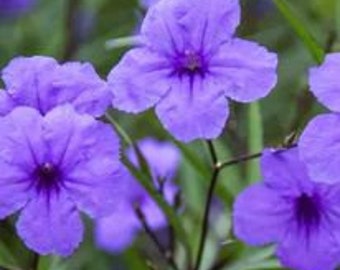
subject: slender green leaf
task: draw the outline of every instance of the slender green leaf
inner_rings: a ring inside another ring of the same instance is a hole
[[[9,269],[17,269],[15,261],[16,261],[14,256],[11,252],[9,248],[2,242],[0,240],[0,270],[2,266],[3,267]]]
[[[118,134],[124,142],[128,145],[133,145],[133,143],[130,137],[129,136],[116,120],[112,117],[110,113],[106,113],[105,116],[108,121],[114,126]]]
[[[340,37],[340,1],[336,0],[335,1],[335,22],[336,36],[339,37]]]
[[[123,157],[123,161],[126,166],[129,170],[139,181],[142,185],[148,192],[165,214],[167,217],[169,222],[173,227],[179,239],[186,248],[188,248],[189,244],[187,241],[186,233],[175,211],[172,207],[168,205],[164,198],[155,188],[152,182],[144,173],[137,168],[125,157]]]
[[[299,37],[308,49],[314,60],[318,63],[322,63],[324,56],[324,51],[322,47],[318,43],[308,30],[307,28],[300,19],[298,14],[295,13],[293,9],[286,0],[273,0],[278,9],[285,18],[289,23]]]
[[[248,110],[248,153],[256,153],[262,151],[263,147],[263,135],[262,122],[260,108],[260,103],[256,102],[249,105]],[[252,183],[256,181],[260,178],[259,162],[258,158],[247,162],[246,164],[247,172],[247,179],[248,183]]]
[[[59,257],[55,256],[40,256],[38,266],[38,270],[65,270],[66,268],[66,264],[62,265],[61,260]]]
[[[186,247],[188,245],[186,242],[185,231],[181,225],[180,221],[179,221],[175,212],[172,207],[170,207],[164,199],[162,195],[156,190],[150,178],[150,173],[145,172],[143,168],[139,169],[134,166],[128,159],[123,157],[123,161],[126,166],[130,171],[140,182],[150,195],[160,207],[166,215],[170,223],[174,228],[180,239]],[[124,141],[128,144],[132,146],[134,145],[131,139],[125,131],[114,119],[111,115],[107,113],[106,117],[115,127],[117,131]],[[143,165],[147,164],[147,162],[142,156],[141,152],[138,150],[136,151],[138,158],[143,160]]]
[[[108,50],[110,50],[125,47],[129,47],[137,45],[140,43],[140,37],[136,36],[126,36],[128,37],[124,37],[111,39],[105,42],[105,48]]]
[[[156,190],[151,177],[150,171],[143,168],[137,168],[124,156],[122,157],[123,162],[129,170],[139,181],[162,210],[167,217],[168,221],[173,227],[179,239],[189,252],[189,244],[187,241],[186,233],[176,213],[172,207],[168,205],[163,196]],[[136,151],[138,158],[140,158],[143,164],[149,168],[146,161],[139,150],[133,143],[131,139],[122,127],[114,120],[112,116],[107,113],[105,116],[116,129],[119,134],[125,142],[131,146],[133,146]]]
[[[136,145],[125,131],[113,117],[108,113],[106,113],[105,116],[108,121],[114,126],[117,132],[121,138],[125,143],[133,148],[136,154],[139,166],[140,166],[141,170],[145,172],[150,179],[151,177],[151,172],[148,164],[144,156],[137,145]]]
[[[245,247],[242,252],[237,254],[238,256],[235,261],[229,263],[226,269],[231,270],[252,270],[275,269],[280,268],[280,264],[273,256],[275,248],[271,246],[260,248],[255,248]]]

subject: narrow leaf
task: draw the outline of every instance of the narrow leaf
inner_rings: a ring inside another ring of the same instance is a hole
[[[320,64],[322,63],[324,56],[324,51],[322,47],[318,43],[308,30],[307,28],[300,19],[298,14],[295,13],[286,0],[272,0],[278,9],[285,18],[302,41],[308,49],[311,55],[316,62]]]
[[[139,181],[149,194],[155,201],[162,210],[166,216],[169,222],[173,227],[177,235],[179,240],[184,246],[188,251],[189,245],[187,241],[186,233],[175,211],[172,207],[168,205],[164,198],[155,188],[152,181],[141,171],[137,168],[125,157],[123,157],[123,161],[126,166],[136,179],[140,180]]]
[[[263,147],[263,135],[262,122],[260,108],[260,103],[256,102],[249,105],[248,110],[248,153],[256,153],[262,151]],[[247,170],[247,182],[252,183],[258,180],[260,178],[259,159],[255,159],[247,162],[246,166]]]

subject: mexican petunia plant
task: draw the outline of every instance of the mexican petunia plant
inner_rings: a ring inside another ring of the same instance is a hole
[[[94,1],[72,0],[62,1],[0,0],[0,242],[0,269],[10,270],[113,269],[234,270],[257,269],[334,270],[340,266],[340,88],[340,53],[336,52],[338,24],[328,12],[340,11],[338,1],[268,1],[210,0],[186,0]],[[113,37],[137,27],[138,16],[144,17],[137,35],[125,38]],[[286,31],[282,18],[276,18],[275,5],[292,29]],[[245,106],[239,103],[252,103],[268,96],[275,87],[277,91],[263,102]],[[313,17],[312,35],[303,23]],[[307,87],[305,76],[313,59],[319,66],[310,68]],[[267,11],[261,14],[251,9],[259,4]],[[324,109],[317,105],[316,99],[331,112],[315,115]],[[309,7],[307,16],[294,11],[295,5],[302,11]],[[293,41],[292,28],[302,42]],[[327,24],[323,25],[319,19],[327,14]],[[324,39],[325,49],[317,43]],[[29,10],[26,16],[15,16]]]
[[[151,7],[148,11],[141,27],[141,36],[142,44],[128,52],[118,64],[113,68],[108,77],[108,81],[113,93],[113,105],[117,108],[127,112],[138,113],[155,106],[157,115],[165,128],[177,139],[186,142],[196,139],[212,139],[220,135],[228,117],[228,98],[241,102],[250,102],[266,96],[275,85],[276,81],[277,56],[254,42],[248,41],[234,37],[235,30],[240,20],[240,8],[237,0],[216,0],[213,6],[209,0],[191,0],[187,1],[179,0],[171,1],[161,1]]]

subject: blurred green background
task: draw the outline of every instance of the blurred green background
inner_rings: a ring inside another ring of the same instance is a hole
[[[252,105],[231,103],[231,116],[223,134],[214,144],[218,150],[220,160],[228,160],[241,154],[257,152],[265,147],[281,145],[290,135],[298,134],[312,116],[324,110],[308,92],[307,78],[309,67],[317,64],[317,57],[313,56],[313,40],[324,51],[336,51],[340,46],[340,5],[339,0],[299,0],[281,1],[289,5],[291,14],[283,12],[275,6],[280,1],[264,0],[242,0],[242,21],[237,34],[243,38],[257,41],[278,54],[280,60],[278,85],[268,97]],[[109,49],[104,46],[108,40],[132,35],[136,32],[145,12],[137,0],[39,0],[35,6],[23,13],[9,16],[0,13],[0,68],[4,67],[11,58],[20,55],[50,55],[62,61],[72,59],[92,62],[103,79],[129,47]],[[209,239],[207,243],[202,269],[208,269],[215,263],[224,262],[225,266],[218,269],[240,270],[253,269],[282,269],[274,257],[272,247],[258,248],[248,248],[233,238],[230,223],[230,215],[233,199],[237,193],[250,183],[260,179],[257,160],[225,169],[220,178],[212,211]],[[196,253],[203,210],[210,171],[210,163],[209,154],[204,143],[198,141],[187,145],[174,142],[182,149],[183,161],[177,180],[182,189],[182,200],[183,208],[179,217],[187,232],[193,255]],[[122,255],[112,255],[96,249],[93,243],[91,222],[87,221],[88,227],[86,240],[73,257],[66,260],[52,257],[40,258],[39,269],[104,269],[150,269],[149,262],[154,262],[158,269],[167,269],[149,239],[142,234],[133,246]],[[150,135],[165,140],[173,140],[160,125],[152,110],[139,115],[129,115],[114,110],[110,113],[134,141]],[[27,269],[33,255],[24,248],[11,230],[3,221],[0,225],[0,264],[15,269]],[[178,261],[183,260],[183,251],[179,248],[177,254]],[[164,238],[166,229],[158,235]],[[14,217],[5,223],[13,224]],[[308,39],[310,33],[312,41]]]

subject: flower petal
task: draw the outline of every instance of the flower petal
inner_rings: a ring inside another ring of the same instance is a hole
[[[0,90],[0,116],[6,115],[7,114],[14,108],[15,104],[15,103],[5,90]]]
[[[14,58],[2,72],[2,77],[5,83],[6,87],[8,93],[18,106],[19,105],[30,106],[35,108],[42,112],[46,110],[46,105],[44,101],[44,92],[43,90],[47,88],[50,80],[51,75],[55,70],[58,64],[53,58],[40,56],[35,56],[33,57],[20,57]]]
[[[89,114],[96,117],[102,116],[110,104],[111,94],[106,83],[98,76],[94,68],[90,63],[69,62],[62,65],[59,65],[54,73],[51,77],[51,85],[49,91],[46,91],[46,103],[49,103],[49,110],[59,105],[70,103],[74,106],[77,112]]]
[[[214,5],[211,5],[211,1],[207,0],[198,1],[192,0],[183,1],[179,0],[161,1],[151,7],[148,11],[142,25],[142,33],[147,39],[148,45],[160,51],[166,55],[170,55],[177,51],[182,51],[185,49],[192,49],[210,51],[215,48],[224,41],[230,38],[234,33],[235,29],[239,23],[240,17],[240,9],[238,0],[215,0]]]
[[[98,246],[110,252],[119,253],[125,250],[133,241],[136,235],[138,229],[141,225],[136,216],[131,206],[126,206],[116,210],[111,215],[97,220],[96,229],[96,241]]]
[[[329,228],[321,228],[313,233],[308,239],[304,234],[299,234],[298,228],[289,228],[283,242],[279,244],[277,251],[277,255],[280,259],[283,265],[292,269],[311,270],[321,269],[326,270],[334,270],[340,261],[340,249],[338,244],[329,231]]]
[[[309,78],[309,82],[311,89],[313,93],[320,102],[331,110],[338,112],[340,112],[340,83],[338,79],[338,75],[340,71],[340,53],[332,53],[327,55],[324,62],[321,66],[312,68],[310,69]]]
[[[299,141],[301,158],[305,162],[312,180],[314,181],[328,183],[332,184],[336,183],[340,183],[339,167],[340,163],[340,131],[338,127],[340,124],[340,115],[336,114],[325,114],[313,118],[306,128],[301,136]]]
[[[113,93],[113,103],[114,107],[127,112],[138,113],[151,107],[155,104],[166,94],[170,87],[170,82],[168,78],[171,72],[170,64],[167,59],[152,51],[145,48],[138,48],[130,51],[125,55],[118,65],[112,69],[108,77],[109,86]]]
[[[110,163],[103,160],[102,161],[98,160],[92,161],[76,168],[70,173],[67,176],[65,184],[69,195],[80,209],[93,218],[98,218],[109,215],[115,211],[126,198],[130,196],[134,187],[131,176],[122,165],[118,168],[112,167]]]
[[[261,160],[261,169],[264,181],[266,185],[273,188],[282,194],[290,197],[294,196],[298,196],[302,192],[308,192],[314,189],[315,184],[310,181],[305,164],[301,161],[299,156],[298,147],[289,150],[285,149],[281,150],[267,149],[264,151]]]
[[[156,112],[163,125],[175,138],[184,142],[188,142],[199,138],[210,139],[217,138],[222,131],[228,116],[228,104],[221,90],[221,86],[210,79],[201,79],[197,77],[192,82],[190,77],[185,77],[181,80],[177,78],[172,84],[172,88],[168,94],[161,101],[156,108]]]
[[[17,230],[19,235],[28,247],[42,255],[53,254],[64,256],[69,256],[79,245],[83,237],[83,226],[77,210],[70,200],[64,195],[61,193],[54,196],[48,201],[46,197],[41,196],[31,201],[22,212],[17,224]]]
[[[280,194],[262,184],[256,184],[251,186],[241,193],[237,198],[234,205],[234,212],[233,216],[234,226],[234,231],[237,237],[251,245],[260,245],[272,243],[281,240],[286,230],[292,215],[292,204],[281,197]]]
[[[138,142],[139,149],[148,163],[152,171],[155,178],[161,178],[164,180],[172,178],[176,172],[179,166],[180,158],[180,153],[178,149],[174,145],[170,143],[157,141],[151,138],[147,138]],[[138,160],[134,149],[132,147],[128,149],[127,154],[131,162],[137,166],[138,166]]]
[[[40,163],[45,155],[45,146],[43,140],[43,119],[37,110],[27,107],[18,107],[9,114],[1,119],[0,124],[0,129],[1,133],[0,140],[0,160],[14,167],[20,167],[24,172],[31,173],[35,166],[35,165]]]
[[[90,114],[94,116],[101,116],[110,104],[111,95],[105,82],[99,78],[91,64],[85,63],[72,62],[60,65],[53,58],[41,56],[33,57],[20,57],[13,59],[3,71],[2,76],[6,86],[7,93],[12,102],[12,108],[14,105],[21,106],[19,105],[34,107],[44,115],[50,110],[59,105],[70,103],[75,107],[78,112]]]
[[[240,102],[251,102],[264,97],[269,93],[276,84],[277,80],[276,70],[278,62],[276,54],[268,52],[265,48],[253,42],[235,38],[230,41],[221,45],[219,51],[214,55],[209,64],[210,66],[209,71],[214,76],[222,81],[224,85],[225,94],[230,98]]]
[[[77,114],[70,104],[64,106],[60,106],[54,109],[47,114],[44,119],[45,137],[46,142],[49,148],[49,154],[52,162],[60,167],[64,171],[72,170],[73,166],[78,166],[91,160],[102,159],[105,164],[110,161],[113,168],[117,167],[119,163],[119,138],[111,127],[96,120],[92,116]]]
[[[1,172],[0,179],[0,219],[6,218],[7,216],[12,214],[19,210],[24,206],[25,206],[32,194],[28,189],[30,181],[26,172],[19,168],[14,166],[10,166],[7,162],[0,161],[0,168]]]
[[[119,141],[118,137],[110,126],[99,122],[89,115],[85,115],[77,114],[71,106],[59,106],[47,114],[45,118],[45,140],[50,150],[49,153],[52,163],[57,165],[62,172],[63,182],[64,188],[66,188],[70,197],[74,200],[79,207],[91,216],[99,216],[110,213],[117,202],[124,194],[123,190],[127,187],[125,183],[130,177],[123,167],[119,160],[120,155],[119,150]]]
[[[145,195],[144,200],[141,206],[140,206],[146,220],[150,227],[156,230],[166,226],[167,225],[167,221],[166,217],[155,201],[148,195],[145,190]],[[166,198],[169,203],[169,204],[173,204],[174,196],[174,191],[171,198]],[[168,194],[172,191],[169,187],[165,187],[163,192]],[[174,185],[170,186],[174,188]]]
[[[35,169],[36,165],[41,162],[45,154],[45,148],[42,137],[43,125],[42,117],[36,109],[25,107],[18,107],[6,116],[0,119],[0,169],[2,173],[0,175],[0,218],[4,218],[8,215],[13,213],[23,207],[32,195],[30,188],[32,181],[32,173]]]

